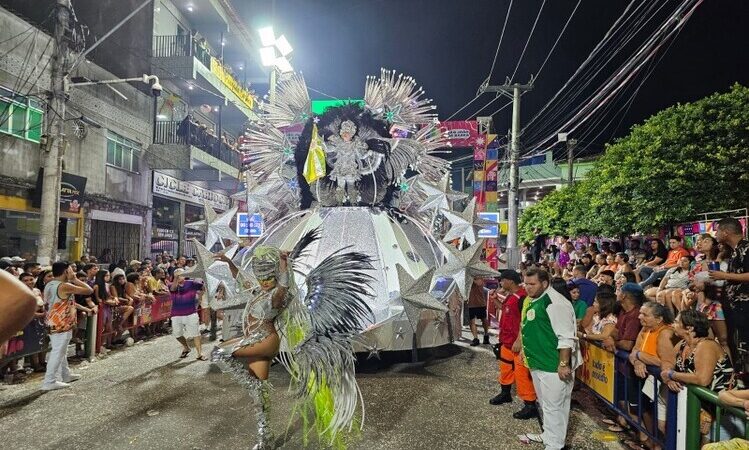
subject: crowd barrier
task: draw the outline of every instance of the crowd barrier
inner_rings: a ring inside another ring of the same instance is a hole
[[[10,361],[32,355],[47,350],[47,331],[43,319],[39,319],[35,318],[21,331],[15,336],[8,340],[6,349],[0,360],[0,367],[4,367]]]
[[[171,296],[168,294],[156,294],[153,302],[137,304],[132,315],[128,320],[127,325],[122,331],[127,330],[133,339],[138,339],[137,332],[138,328],[148,325],[166,321],[171,318],[172,304]],[[115,324],[112,324],[111,330],[107,331],[104,323],[105,317],[114,318],[114,310],[108,305],[102,304],[96,318],[95,346],[94,353],[99,354],[106,339],[116,332]]]
[[[677,394],[666,387],[660,380],[660,367],[648,366],[648,382],[634,375],[629,362],[629,352],[618,350],[613,353],[602,348],[596,342],[580,341],[585,359],[580,371],[580,381],[613,412],[624,418],[631,427],[643,433],[666,450],[697,449],[701,448],[700,419],[700,410],[703,402],[717,405],[717,410],[709,437],[712,442],[728,438],[720,434],[722,416],[725,411],[743,421],[744,429],[740,432],[745,436],[749,436],[746,424],[746,413],[738,409],[718,406],[717,393],[701,387],[689,386]],[[666,403],[665,434],[658,431],[658,403],[659,395]],[[635,399],[635,391],[637,405],[630,407],[631,415],[624,409],[625,405]],[[646,422],[646,416],[650,416],[651,422]]]
[[[749,427],[747,427],[747,413],[742,409],[726,406],[719,404],[717,394],[710,390],[702,387],[689,385],[687,388],[686,413],[687,417],[686,436],[686,450],[699,450],[702,446],[700,431],[700,415],[702,407],[706,404],[712,405],[715,410],[714,419],[708,435],[709,442],[716,442],[734,437],[738,434],[742,435],[745,439],[749,440]],[[729,436],[725,436],[725,430],[721,430],[722,426],[726,425],[725,416],[726,412],[731,417],[737,419],[728,425],[736,425],[736,421],[743,425],[743,430],[728,430],[729,432],[734,431]]]

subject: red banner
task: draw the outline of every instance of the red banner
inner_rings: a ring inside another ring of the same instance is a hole
[[[447,132],[448,138],[453,147],[477,147],[484,148],[485,138],[478,130],[478,123],[475,121],[447,121],[440,123],[440,129]]]
[[[155,295],[155,300],[151,303],[142,305],[139,309],[139,313],[137,319],[137,325],[140,326],[167,319],[171,317],[172,301],[169,294]]]

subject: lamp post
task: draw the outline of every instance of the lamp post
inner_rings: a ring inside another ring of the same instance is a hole
[[[261,62],[263,66],[271,68],[270,76],[269,97],[270,103],[274,103],[276,95],[276,87],[278,75],[286,73],[294,72],[288,57],[294,49],[292,47],[284,35],[282,35],[276,38],[272,27],[265,27],[258,30],[263,47],[260,50]]]

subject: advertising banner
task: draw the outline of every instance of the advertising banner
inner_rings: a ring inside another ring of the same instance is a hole
[[[615,368],[615,355],[597,346],[593,345],[581,340],[580,342],[584,357],[584,361],[581,372],[581,381],[603,398],[613,404],[614,402],[614,392],[615,382],[614,378]]]
[[[31,355],[39,352],[43,349],[46,333],[46,328],[42,320],[35,318],[21,331],[15,336],[10,339],[0,354],[0,362],[23,357],[27,355]]]

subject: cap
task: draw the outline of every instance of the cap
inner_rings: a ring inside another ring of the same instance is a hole
[[[175,278],[181,276],[185,273],[185,270],[180,268],[181,269],[178,269],[174,270],[173,275]]]
[[[632,282],[628,282],[623,284],[621,288],[621,292],[625,292],[635,294],[642,294],[643,292],[643,288],[637,283]]]
[[[21,263],[26,261],[25,259],[18,256],[14,256],[11,258],[12,262],[17,263]]]
[[[512,269],[507,269],[502,271],[501,270],[500,280],[502,279],[506,279],[514,282],[517,284],[523,283],[520,274],[516,271]]]
[[[11,257],[6,257],[8,256],[0,258],[0,261],[7,262],[5,263],[11,264],[13,261]]]
[[[130,266],[134,265],[138,265],[143,264],[140,261],[136,260],[131,260],[129,263]]]

